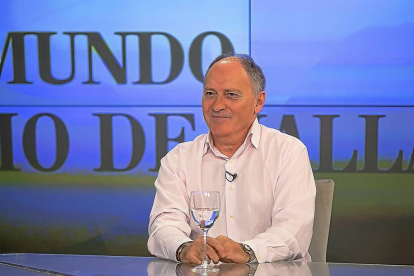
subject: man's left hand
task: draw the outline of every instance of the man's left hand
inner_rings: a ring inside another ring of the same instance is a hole
[[[246,263],[248,262],[250,258],[248,254],[242,249],[241,244],[236,242],[229,238],[225,236],[219,236],[215,239],[224,247],[225,252],[225,256],[224,258],[220,258],[220,261],[224,263]]]

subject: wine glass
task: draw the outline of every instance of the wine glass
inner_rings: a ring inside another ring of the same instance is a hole
[[[213,272],[218,272],[220,269],[210,266],[207,261],[206,250],[206,240],[208,231],[212,227],[219,215],[220,209],[220,197],[219,192],[215,191],[192,191],[190,198],[190,208],[192,216],[195,222],[201,229],[203,233],[204,246],[203,253],[203,257],[202,264],[194,268],[193,271],[203,275]]]

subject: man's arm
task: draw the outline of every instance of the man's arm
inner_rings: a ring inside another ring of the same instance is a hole
[[[188,197],[184,181],[178,176],[177,167],[179,163],[178,154],[174,150],[161,160],[161,166],[156,182],[155,180],[156,194],[152,210],[150,215],[148,248],[151,254],[165,259],[176,260],[175,254],[178,247],[183,243],[191,240],[189,237],[191,230],[189,223],[189,219]]]
[[[307,251],[311,240],[313,224],[316,189],[313,175],[306,148],[304,146],[299,149],[287,154],[282,161],[274,191],[274,204],[272,212],[272,225],[264,233],[260,233],[253,239],[241,242],[250,246],[254,251],[259,263],[276,261],[281,260],[290,260],[304,257],[308,255]]]
[[[302,144],[284,156],[277,174],[275,187],[273,192],[274,202],[272,212],[272,221],[270,227],[250,240],[242,241],[243,244],[247,244],[253,251],[259,263],[302,258],[309,259],[307,251],[311,240],[314,214],[314,205],[316,190],[313,176],[306,148]],[[246,255],[241,248],[240,244],[227,237],[220,236],[216,238],[225,248],[226,257],[219,260],[223,262],[238,262],[246,259]],[[255,220],[248,223],[255,223]],[[257,220],[262,219],[257,216]]]
[[[150,253],[158,257],[177,261],[176,251],[183,243],[192,242],[184,247],[178,259],[185,263],[189,263],[200,264],[203,257],[202,251],[203,249],[203,242],[202,238],[192,241],[189,237],[191,232],[189,212],[189,200],[185,183],[185,179],[181,179],[178,172],[179,162],[177,153],[174,150],[161,160],[161,167],[155,184],[157,192],[154,201],[153,207],[150,215],[148,249]],[[213,238],[208,237],[208,245],[207,249],[208,258],[217,263],[220,257],[218,256],[224,256],[222,245]]]

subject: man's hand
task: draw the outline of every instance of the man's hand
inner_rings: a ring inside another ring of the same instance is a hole
[[[203,247],[204,249],[203,240],[203,236],[186,245],[180,254],[180,258],[183,263],[197,264],[197,265],[201,264],[203,257]],[[207,237],[207,260],[209,263],[211,259],[216,265],[220,260],[221,258],[225,258],[225,251],[223,246],[215,239],[211,237]]]
[[[242,248],[240,244],[227,237],[223,236],[219,236],[215,239],[224,247],[225,257],[220,257],[220,261],[226,263],[246,263],[249,261],[250,257]]]

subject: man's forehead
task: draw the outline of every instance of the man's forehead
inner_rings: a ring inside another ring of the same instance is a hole
[[[219,61],[212,66],[208,72],[205,80],[203,84],[203,88],[206,89],[211,88],[219,83],[223,84],[226,83],[230,85],[228,82],[232,83],[234,81],[238,81],[242,80],[243,82],[247,82],[251,85],[251,81],[243,65],[237,57],[229,57]]]
[[[240,58],[234,57],[228,57],[224,58],[217,62],[218,63],[227,63],[236,62],[241,63],[241,62]]]
[[[236,57],[227,57],[215,63],[211,68],[221,65],[225,65],[236,64],[241,66],[243,68],[242,63],[240,59]]]
[[[235,70],[239,71],[240,70],[244,71],[245,73],[245,70],[242,64],[239,59],[233,57],[229,57],[219,61],[212,66],[207,73],[206,78],[209,76],[212,71],[216,71],[217,70],[221,71],[220,74],[227,73],[227,71],[230,73],[234,73]]]

